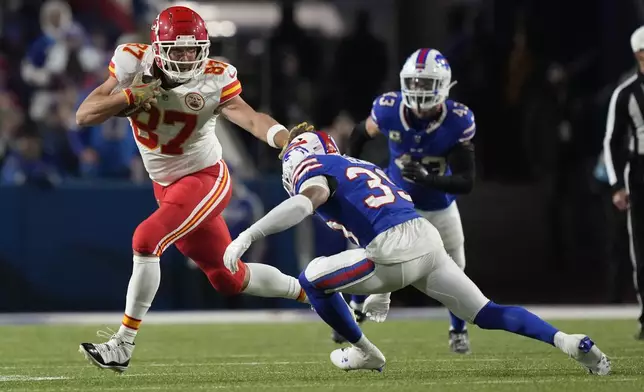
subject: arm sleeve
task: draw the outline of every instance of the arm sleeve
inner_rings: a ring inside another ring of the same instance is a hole
[[[609,181],[615,190],[625,188],[623,175],[627,159],[628,153],[627,139],[629,123],[628,118],[628,103],[622,89],[618,89],[613,94],[609,106],[604,144],[604,149],[606,169]]]
[[[253,242],[262,238],[288,229],[296,225],[313,213],[313,205],[310,199],[303,195],[298,194],[284,201],[274,208],[260,220],[256,222],[242,234],[249,235]]]
[[[347,155],[359,158],[365,145],[371,138],[367,132],[366,125],[366,120],[357,124],[354,128],[350,136],[349,141],[349,150]]]
[[[425,183],[428,187],[452,194],[465,194],[470,193],[474,185],[475,171],[475,162],[474,145],[468,142],[458,144],[448,153],[448,160],[453,173],[448,176],[435,175],[433,174],[428,176]]]

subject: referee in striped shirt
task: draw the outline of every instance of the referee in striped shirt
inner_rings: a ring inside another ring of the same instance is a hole
[[[617,87],[612,96],[609,107],[604,147],[605,160],[608,177],[613,189],[612,202],[620,211],[627,211],[628,230],[630,237],[630,250],[634,271],[634,282],[640,308],[640,329],[636,338],[644,341],[644,309],[641,304],[644,296],[644,25],[634,32],[631,38],[631,44],[634,55],[638,63],[638,71],[623,83]]]

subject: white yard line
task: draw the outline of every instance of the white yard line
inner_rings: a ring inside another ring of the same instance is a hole
[[[8,382],[25,381],[29,382],[34,381],[46,381],[63,380],[67,380],[71,377],[57,376],[38,376],[16,375],[0,375],[0,382]]]
[[[242,323],[255,324],[266,323],[273,324],[280,323],[321,322],[315,313],[309,309],[290,309],[286,310],[188,311],[151,312],[146,315],[145,324],[223,324]],[[12,313],[0,314],[0,325],[51,324],[96,325],[107,324],[118,324],[122,316],[122,312],[92,312],[88,313]],[[551,319],[636,319],[638,315],[638,307],[634,305],[621,305],[599,306],[578,305],[538,306],[527,306],[527,309],[544,318]],[[393,308],[389,315],[388,320],[448,320],[447,310],[443,308],[432,307],[430,308]]]

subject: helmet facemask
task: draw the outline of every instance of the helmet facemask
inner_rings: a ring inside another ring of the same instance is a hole
[[[314,154],[314,152],[309,150],[303,146],[296,146],[289,150],[283,159],[282,182],[284,188],[290,196],[294,196],[293,172],[297,166],[309,156]]]
[[[178,83],[184,83],[202,74],[205,69],[205,63],[208,58],[210,42],[209,40],[196,40],[194,36],[177,36],[176,41],[157,41],[153,42],[155,50],[155,57],[160,68],[168,77],[172,81]],[[195,50],[194,60],[173,60],[172,57],[177,58],[172,51],[183,50],[187,52],[183,57],[191,57],[191,50]]]
[[[457,83],[455,82],[450,83],[450,78],[446,77],[433,77],[428,75],[416,74],[401,74],[401,92],[403,96],[404,103],[407,107],[421,111],[429,110],[442,103],[448,98],[450,88]]]

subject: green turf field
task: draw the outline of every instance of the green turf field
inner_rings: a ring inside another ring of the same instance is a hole
[[[384,372],[346,372],[336,369],[328,359],[330,351],[338,346],[330,342],[328,329],[321,323],[284,324],[174,325],[143,325],[129,370],[122,375],[93,367],[77,352],[80,341],[95,340],[96,326],[0,326],[0,391],[127,391],[132,390],[159,391],[325,391],[332,390],[355,391],[547,391],[585,392],[606,391],[614,392],[644,391],[644,342],[633,341],[634,321],[561,321],[554,324],[567,331],[588,333],[612,360],[613,374],[606,377],[589,376],[579,365],[556,349],[538,342],[500,332],[483,331],[471,327],[473,355],[458,356],[447,351],[446,322],[432,321],[393,321],[382,324],[366,324],[365,330],[372,341],[379,346],[389,361]]]

